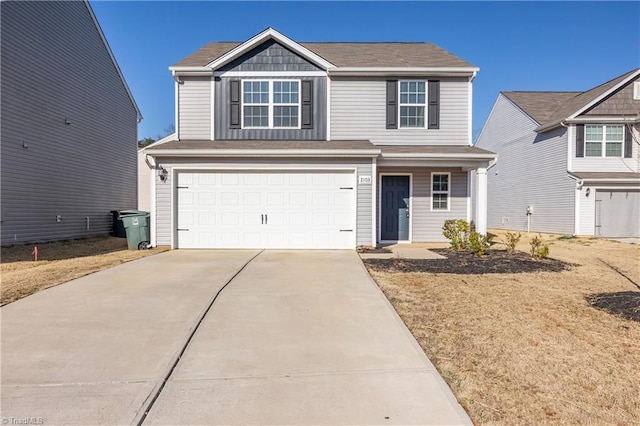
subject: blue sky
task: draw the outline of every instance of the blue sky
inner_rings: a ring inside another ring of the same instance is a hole
[[[640,2],[266,2],[242,2],[100,1],[92,0],[91,4],[144,117],[139,127],[139,139],[160,135],[174,120],[174,85],[168,67],[210,41],[243,41],[270,26],[296,41],[423,41],[432,42],[480,68],[474,87],[473,127],[476,134],[481,129],[500,90],[583,91],[640,66]]]

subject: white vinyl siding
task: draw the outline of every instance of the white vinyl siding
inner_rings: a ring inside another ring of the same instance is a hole
[[[440,78],[440,129],[410,128],[386,129],[386,79],[362,79],[333,77],[331,83],[331,114],[331,140],[348,139],[369,139],[373,144],[432,145],[469,145],[469,83],[467,78]]]
[[[172,182],[173,171],[174,167],[182,169],[187,168],[194,170],[215,170],[215,168],[244,170],[248,169],[261,170],[285,170],[289,169],[304,170],[322,169],[324,170],[353,168],[357,169],[356,179],[361,176],[371,176],[371,159],[335,159],[325,160],[283,159],[279,160],[247,159],[240,160],[224,159],[158,158],[157,163],[169,171],[169,177],[166,182],[161,182],[156,175],[157,245],[171,245],[172,239],[171,205],[172,199],[172,191],[175,186]],[[356,245],[372,245],[372,212],[371,185],[356,185]]]
[[[1,176],[2,244],[71,238],[110,233],[112,225],[110,210],[135,208],[137,201],[136,163],[137,113],[84,2],[3,2],[1,16],[2,62],[1,125],[2,149],[0,170]],[[56,223],[57,214],[63,219]]]
[[[488,227],[522,231],[527,231],[527,206],[533,206],[534,212],[531,216],[531,230],[535,232],[544,232],[568,234],[574,234],[574,221],[575,181],[567,175],[567,131],[563,127],[540,135],[533,130],[539,125],[529,117],[503,95],[499,96],[475,146],[498,153],[497,164],[487,172],[488,198]]]
[[[601,155],[597,157],[576,157],[575,125],[571,142],[571,151],[572,155],[571,168],[570,172],[629,172],[640,173],[639,145],[637,141],[640,140],[640,130],[636,124],[633,129],[632,158],[624,158],[620,156],[616,157],[604,157]],[[624,142],[621,147],[624,153]],[[586,125],[585,127],[585,142],[586,140]]]
[[[185,140],[207,140],[211,139],[211,77],[181,77],[182,84],[178,84],[179,92],[178,96],[179,102],[179,110],[178,114],[179,124],[178,128],[179,134],[179,138]]]

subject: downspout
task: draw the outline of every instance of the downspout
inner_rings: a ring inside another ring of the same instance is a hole
[[[179,85],[184,83],[184,81],[180,80],[175,71],[172,69],[172,76],[176,84],[175,85],[174,93],[175,99],[175,118],[174,116],[175,124],[175,130],[176,138],[179,142],[180,138],[179,113]]]

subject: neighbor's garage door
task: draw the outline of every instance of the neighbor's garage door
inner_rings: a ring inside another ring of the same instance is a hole
[[[599,237],[640,237],[640,191],[636,190],[597,190],[596,194],[595,235]]]
[[[225,172],[182,172],[177,175],[177,248],[283,248],[306,249],[355,249],[355,175],[353,171],[328,171],[324,172],[292,171],[264,172],[229,171]]]

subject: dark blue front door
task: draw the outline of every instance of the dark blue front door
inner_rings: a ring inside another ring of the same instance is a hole
[[[382,176],[381,191],[381,239],[389,241],[409,240],[409,176]]]

